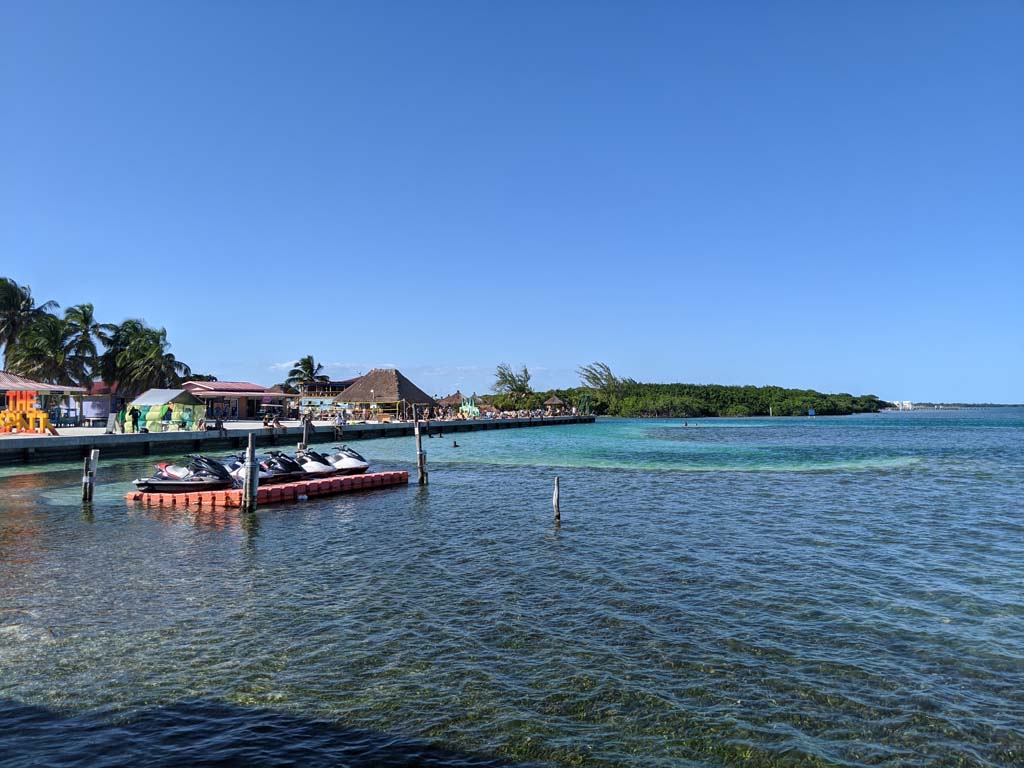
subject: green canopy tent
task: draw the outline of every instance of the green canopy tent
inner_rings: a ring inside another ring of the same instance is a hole
[[[133,407],[140,411],[139,426],[151,432],[161,432],[166,424],[174,425],[181,430],[194,430],[199,420],[205,419],[206,407],[204,401],[184,389],[150,389],[137,397],[128,406],[129,413]],[[172,415],[169,420],[165,418],[169,409]]]

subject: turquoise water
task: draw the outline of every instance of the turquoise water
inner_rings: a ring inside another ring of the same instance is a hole
[[[236,515],[145,510],[125,505],[126,483],[157,460],[103,461],[94,507],[82,510],[77,464],[0,469],[0,764],[498,765],[1024,765],[1024,409],[997,409],[809,419],[605,421],[592,425],[470,433],[427,440],[432,484],[264,508],[249,522]],[[378,468],[414,469],[412,438],[368,441],[357,446]],[[562,478],[562,526],[551,524],[553,476]]]

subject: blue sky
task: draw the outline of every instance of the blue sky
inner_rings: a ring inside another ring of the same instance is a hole
[[[790,3],[572,2],[496,3],[44,2],[0,3],[0,271],[63,305],[90,300],[106,322],[137,316],[168,329],[174,352],[198,371],[268,384],[282,380],[281,364],[311,353],[339,378],[378,365],[396,365],[432,392],[488,389],[496,363],[528,364],[538,387],[574,384],[576,366],[597,359],[638,380],[784,385],[921,400],[1024,401],[1024,44],[1024,5],[1018,2]]]

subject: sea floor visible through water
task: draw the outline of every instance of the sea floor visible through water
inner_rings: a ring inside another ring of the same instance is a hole
[[[154,460],[103,460],[93,505],[82,507],[79,464],[0,467],[0,765],[158,765],[1013,766],[1024,762],[1024,410],[1010,408],[807,419],[603,420],[593,425],[479,432],[426,441],[431,483],[265,507],[255,514],[137,508],[123,501],[131,479],[148,473]],[[358,443],[375,469],[416,469],[412,437]],[[554,476],[560,476],[562,524],[553,525],[551,499]]]

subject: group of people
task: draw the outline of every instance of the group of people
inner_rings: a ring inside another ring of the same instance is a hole
[[[263,427],[270,429],[272,433],[274,430],[281,429],[283,434],[286,430],[280,420],[279,414],[270,414],[269,412],[264,414],[262,421]]]
[[[540,418],[560,416],[578,415],[578,409],[574,406],[570,408],[545,408],[510,410],[499,410],[491,406],[483,405],[480,409],[480,415],[475,417],[468,416],[460,410],[452,408],[446,408],[428,409],[427,414],[422,418],[429,418],[435,420],[469,420],[478,418],[485,419]]]

